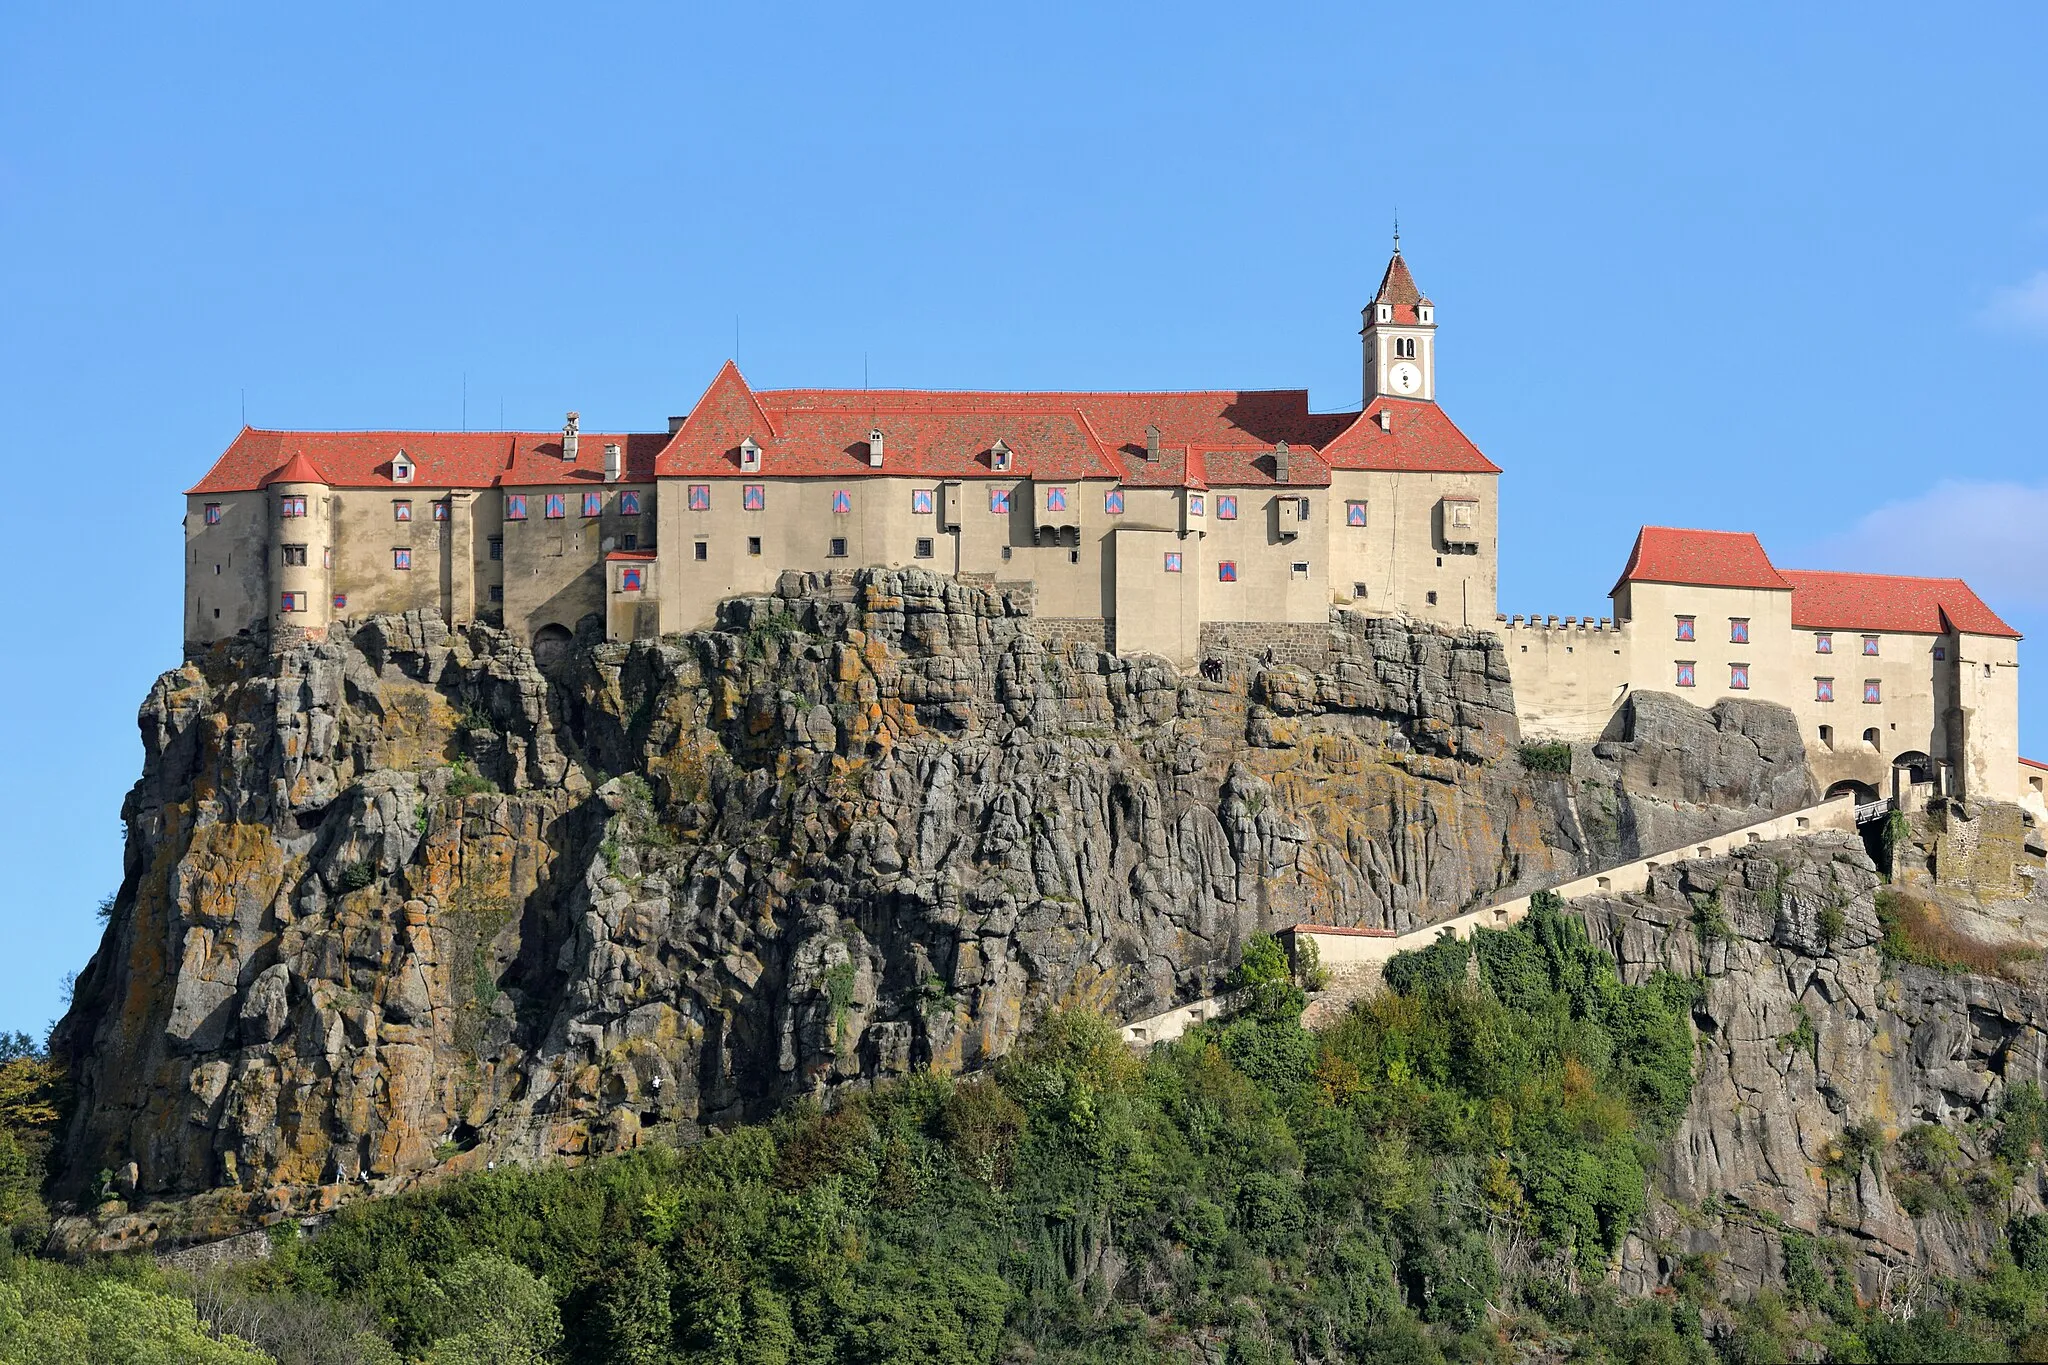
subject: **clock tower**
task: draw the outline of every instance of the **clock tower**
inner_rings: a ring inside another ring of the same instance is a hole
[[[1435,401],[1434,307],[1416,285],[1400,249],[1398,228],[1392,254],[1373,302],[1365,308],[1361,333],[1364,350],[1364,400],[1368,405],[1378,396]]]

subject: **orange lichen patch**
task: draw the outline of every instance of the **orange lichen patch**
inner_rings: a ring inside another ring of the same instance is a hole
[[[230,925],[243,916],[257,916],[275,900],[289,867],[285,853],[266,825],[218,823],[196,829],[178,864],[174,895],[187,920],[216,927]]]

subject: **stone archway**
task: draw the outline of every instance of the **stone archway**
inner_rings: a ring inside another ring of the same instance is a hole
[[[1825,793],[1826,799],[1833,799],[1846,794],[1853,795],[1858,805],[1866,805],[1874,803],[1881,799],[1881,795],[1875,787],[1867,783],[1851,779],[1845,779],[1833,783]]]
[[[573,635],[567,628],[559,624],[550,624],[542,627],[534,633],[531,648],[536,664],[544,669],[550,667],[567,654],[573,642]]]

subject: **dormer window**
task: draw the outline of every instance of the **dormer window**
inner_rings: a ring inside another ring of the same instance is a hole
[[[868,462],[871,467],[878,468],[882,467],[884,459],[884,432],[878,427],[870,430],[867,437],[868,453]]]
[[[1010,449],[1002,440],[998,439],[991,448],[991,458],[992,468],[997,472],[1006,472],[1010,471],[1012,453]]]
[[[1433,321],[1433,306],[1426,304],[1418,305],[1418,321],[1427,325]]]
[[[412,481],[416,469],[405,453],[401,450],[394,458],[392,464],[392,477],[394,482],[401,483],[408,483]]]
[[[746,472],[758,472],[760,468],[761,448],[750,435],[739,446],[741,471]]]

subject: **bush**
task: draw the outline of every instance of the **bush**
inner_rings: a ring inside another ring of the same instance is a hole
[[[1568,743],[1561,742],[1535,743],[1522,744],[1518,752],[1523,767],[1529,772],[1565,775],[1569,775],[1572,770],[1572,746]]]
[[[459,799],[476,794],[497,794],[500,789],[493,780],[477,771],[467,759],[457,759],[451,766],[451,774],[444,792],[448,797]]]
[[[1402,995],[1409,995],[1431,990],[1440,990],[1463,981],[1472,952],[1472,942],[1446,930],[1428,947],[1396,953],[1383,967],[1383,980],[1388,988]]]

